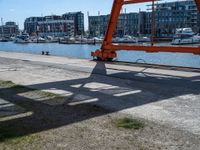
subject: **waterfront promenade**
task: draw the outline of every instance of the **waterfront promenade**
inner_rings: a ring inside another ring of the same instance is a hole
[[[63,57],[51,56],[46,56],[20,53],[0,52],[0,80],[7,81],[11,81],[17,84],[26,86],[32,89],[37,89],[46,91],[61,95],[66,98],[54,107],[58,107],[65,104],[72,107],[87,105],[95,105],[110,111],[108,112],[92,116],[88,115],[80,119],[76,119],[76,114],[73,121],[66,123],[59,123],[34,131],[35,132],[41,132],[44,130],[55,128],[83,121],[113,113],[118,113],[148,121],[164,126],[171,129],[180,131],[183,137],[194,137],[198,139],[200,135],[200,70],[196,69],[159,66],[150,66],[122,63],[111,63],[97,62],[85,59],[75,59]],[[27,111],[32,111],[37,114],[37,109],[33,109],[29,110],[29,106],[23,105],[20,107],[25,107]],[[5,100],[8,103],[16,103],[10,99],[9,99]],[[200,143],[193,141],[196,147]],[[34,107],[39,107],[39,104],[35,104]],[[52,112],[51,106],[47,109]],[[21,96],[19,92],[17,96]],[[42,104],[40,108],[44,108]],[[151,142],[155,142],[153,139]],[[53,112],[48,113],[53,114]]]

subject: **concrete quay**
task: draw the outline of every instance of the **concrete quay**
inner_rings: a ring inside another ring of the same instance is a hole
[[[139,65],[131,65],[120,63],[110,63],[98,62],[87,60],[53,56],[45,56],[29,54],[19,53],[0,52],[0,80],[11,81],[17,84],[24,85],[33,88],[52,92],[66,97],[66,102],[69,106],[88,104],[93,104],[101,106],[114,112],[118,112],[158,123],[189,132],[193,134],[200,135],[200,70],[196,69],[192,69],[171,67],[158,67]]]

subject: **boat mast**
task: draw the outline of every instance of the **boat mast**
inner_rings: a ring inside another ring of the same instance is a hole
[[[100,30],[101,26],[100,28],[100,24],[99,22],[98,29],[97,37],[100,37],[101,31]],[[98,11],[98,20],[99,18],[101,22],[100,15],[100,11]]]
[[[141,33],[140,29],[141,31],[141,15],[140,17],[141,13],[141,8],[139,8],[138,22],[138,37],[140,37]]]
[[[124,32],[123,30],[124,33],[123,38],[126,34],[127,21],[126,23],[127,20],[127,18],[126,14],[127,16],[126,9],[125,7],[124,12]]]
[[[3,18],[1,18],[1,27],[2,33],[1,31],[1,36],[2,38],[4,34],[3,23]]]

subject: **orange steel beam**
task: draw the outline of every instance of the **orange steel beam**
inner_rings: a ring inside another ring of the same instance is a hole
[[[199,11],[200,13],[200,0],[195,0],[197,7],[197,8]]]
[[[111,51],[114,50],[114,51],[123,50],[132,50],[134,49],[138,51],[143,51],[151,53],[158,52],[174,52],[187,53],[191,53],[200,55],[200,47],[182,47],[172,46],[174,47],[168,46],[151,46],[135,45],[120,44],[113,44],[105,46],[105,48]]]
[[[116,57],[117,57],[116,51],[121,50],[132,50],[137,51],[137,50],[141,51],[152,52],[173,52],[188,53],[199,54],[200,56],[200,47],[189,47],[161,46],[153,46],[153,43],[154,31],[152,31],[152,35],[151,46],[132,45],[114,44],[112,43],[112,39],[114,31],[115,30],[122,6],[127,4],[131,4],[147,2],[152,2],[152,7],[154,7],[154,1],[157,1],[155,0],[114,0],[111,12],[110,18],[106,32],[105,37],[103,41],[102,45],[100,49],[93,52],[90,54],[94,57],[101,60],[111,60]],[[195,0],[197,7],[200,13],[200,0]],[[154,30],[154,26],[152,22],[152,30]],[[154,19],[151,20],[154,22]]]
[[[126,0],[123,2],[124,5],[128,4],[141,3],[148,2],[152,2],[152,0]]]
[[[154,40],[155,26],[155,5],[154,7],[155,3],[155,0],[152,0],[152,25],[151,38],[151,46],[155,45],[154,44]]]

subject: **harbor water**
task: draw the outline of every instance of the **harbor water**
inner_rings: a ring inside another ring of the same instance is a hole
[[[18,44],[11,42],[0,42],[0,51],[17,52],[28,53],[37,54],[41,54],[43,50],[44,51],[49,51],[50,55],[69,57],[75,58],[88,59],[92,59],[91,55],[90,57],[91,52],[101,47],[99,46],[101,45],[92,45],[70,44],[48,43],[36,43],[22,44]],[[149,53],[138,51],[119,51],[118,54],[117,60],[119,61],[134,62],[142,62],[155,64],[170,65],[178,66],[191,67],[200,68],[200,56],[198,55],[189,54],[177,53]]]

